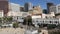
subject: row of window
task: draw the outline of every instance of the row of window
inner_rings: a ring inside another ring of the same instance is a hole
[[[47,22],[52,23],[59,23],[59,21],[31,21],[34,22],[40,23],[38,22],[43,23],[49,23]]]

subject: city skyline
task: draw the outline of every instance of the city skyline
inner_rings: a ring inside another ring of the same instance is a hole
[[[20,4],[22,6],[27,2],[31,2],[33,5],[34,6],[40,5],[42,8],[43,9],[47,9],[47,7],[46,3],[51,2],[55,4],[55,5],[60,4],[60,0],[9,0],[9,2]]]

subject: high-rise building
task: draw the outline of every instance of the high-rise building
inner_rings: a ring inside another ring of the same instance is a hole
[[[30,10],[32,10],[32,4],[30,3],[25,3],[24,7],[24,11],[27,12]]]
[[[60,12],[60,4],[59,4],[55,6],[51,6],[50,8],[50,12],[54,12],[55,14],[59,14]]]
[[[43,9],[43,13],[46,14],[47,14],[47,9]]]
[[[53,3],[47,3],[47,10],[48,8],[47,13],[51,12],[50,11],[50,7],[54,5]]]
[[[0,10],[3,10],[4,14],[4,16],[6,16],[8,12],[8,0],[0,0]]]
[[[50,8],[50,12],[54,12],[56,15],[57,10],[56,6],[51,6]]]

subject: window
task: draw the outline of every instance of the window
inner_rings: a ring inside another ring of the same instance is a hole
[[[55,23],[58,23],[58,21],[55,21]]]
[[[38,22],[37,20],[36,22]]]
[[[51,20],[50,23],[52,23]]]

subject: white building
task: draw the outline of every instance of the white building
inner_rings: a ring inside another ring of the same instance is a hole
[[[8,11],[7,16],[20,16],[21,15],[20,12],[20,5],[18,4],[13,3],[9,3],[9,13]]]
[[[15,16],[14,18],[13,16],[13,21],[15,21],[23,23],[24,21],[24,17],[22,16]]]
[[[9,11],[11,12],[8,12],[7,16],[21,16],[23,15],[19,12]]]
[[[40,18],[39,16],[37,17],[33,17],[32,15],[32,23],[36,25],[39,24],[60,24],[60,20],[57,18]]]
[[[3,10],[0,10],[0,17],[4,17],[4,13]]]
[[[49,13],[51,14],[42,14],[42,18],[54,18],[55,16],[54,12]]]
[[[15,11],[13,12],[17,11],[15,12],[20,12],[20,5],[15,3],[9,3],[9,11]]]

